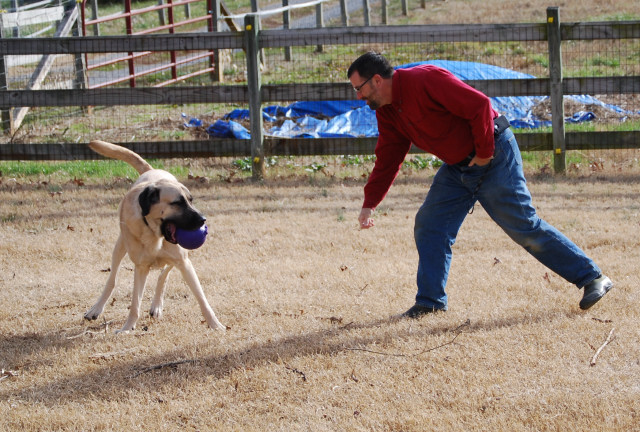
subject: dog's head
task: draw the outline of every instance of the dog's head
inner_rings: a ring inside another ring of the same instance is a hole
[[[138,201],[145,224],[158,226],[162,236],[170,243],[177,244],[176,229],[193,230],[198,229],[205,223],[206,219],[192,204],[193,199],[188,189],[182,184],[169,181],[159,181],[145,187],[138,196]]]

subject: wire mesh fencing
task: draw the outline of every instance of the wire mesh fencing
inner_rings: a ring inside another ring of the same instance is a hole
[[[195,49],[150,49],[141,46],[155,39],[140,39],[140,48],[131,49],[136,37],[120,38],[115,35],[91,35],[82,36],[93,49],[82,53],[82,48],[50,48],[47,55],[40,45],[4,46],[0,72],[4,133],[0,138],[0,145],[50,145],[39,157],[48,152],[51,159],[81,158],[75,147],[96,138],[120,143],[139,144],[149,150],[156,142],[155,154],[170,157],[209,155],[246,156],[250,153],[248,78],[245,32],[239,18],[233,18],[238,30],[206,31],[186,28],[170,36],[178,48],[186,45],[178,39],[188,37],[192,47],[197,37],[206,52],[216,51],[218,82],[208,74],[195,73],[199,68],[211,68],[213,62],[207,53],[198,62],[179,63],[182,56],[191,56]],[[340,15],[310,28],[286,30],[280,13],[261,17],[259,73],[265,140],[277,140],[266,149],[267,154],[287,145],[285,153],[328,154],[344,151],[371,153],[375,139],[375,116],[354,116],[338,133],[309,133],[308,124],[332,121],[336,113],[327,111],[327,102],[340,101],[343,108],[353,110],[362,107],[347,82],[346,69],[359,54],[371,50],[383,53],[394,66],[404,67],[421,62],[431,62],[451,69],[457,76],[489,94],[499,110],[518,109],[523,117],[512,120],[523,150],[544,150],[548,162],[553,158],[551,135],[552,110],[549,96],[550,58],[545,23],[489,25],[367,26],[344,27]],[[635,22],[609,22],[562,26],[562,66],[564,118],[569,163],[585,155],[591,161],[615,159],[615,163],[637,163],[638,134],[640,122],[640,25]],[[12,20],[3,20],[2,40],[42,38],[55,46],[55,34],[60,31],[66,15],[51,23],[30,24],[13,33]],[[135,56],[138,51],[148,54],[137,59],[135,70],[146,72],[136,78],[135,91],[130,87],[131,68],[104,60],[117,55]],[[308,13],[293,11],[293,20],[317,13],[315,6]],[[172,69],[158,67],[174,52]],[[339,1],[323,2],[323,8],[339,8]],[[282,134],[284,124],[293,125],[292,135]],[[175,80],[171,75],[176,67],[185,79]],[[18,127],[5,127],[20,115]],[[87,64],[103,64],[87,73]],[[351,25],[364,17],[351,15]],[[100,83],[112,83],[99,93]],[[352,144],[366,137],[366,145]],[[72,37],[72,25],[65,30]],[[596,136],[590,132],[609,132]],[[226,20],[220,10],[220,22]],[[69,4],[62,7],[69,14]]]

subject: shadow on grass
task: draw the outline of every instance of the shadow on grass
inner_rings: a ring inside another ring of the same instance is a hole
[[[429,317],[413,322],[411,326],[406,326],[406,321],[389,318],[360,323],[356,322],[341,326],[256,343],[238,350],[200,358],[188,358],[184,353],[189,350],[183,347],[158,355],[120,362],[116,365],[93,368],[90,372],[67,376],[62,372],[59,378],[52,380],[45,385],[39,385],[15,391],[0,388],[0,399],[56,404],[62,401],[81,401],[88,396],[112,398],[114,394],[124,393],[137,387],[162,391],[185,381],[204,381],[208,378],[223,379],[235,371],[250,369],[273,363],[283,364],[301,357],[320,355],[333,355],[347,351],[360,351],[362,355],[374,356],[378,355],[412,357],[445,350],[447,345],[453,345],[456,335],[513,327],[528,323],[550,323],[580,315],[580,310],[550,311],[533,316],[512,316],[475,323],[461,322],[429,326]],[[20,379],[21,375],[28,375],[30,369],[38,366],[29,358],[41,351],[53,351],[63,353],[74,348],[80,339],[69,338],[67,332],[57,332],[46,335],[28,334],[0,337],[0,345],[5,353],[17,353],[18,358],[9,359],[0,357],[4,367],[21,367],[21,374],[11,379]],[[403,354],[381,352],[379,348],[368,350],[370,346],[381,347],[390,338],[437,336],[449,334],[448,342],[413,353]],[[197,372],[175,375],[176,368],[184,366],[198,368]],[[372,335],[358,335],[359,330],[381,329]],[[131,335],[120,337],[136,337],[137,332]]]

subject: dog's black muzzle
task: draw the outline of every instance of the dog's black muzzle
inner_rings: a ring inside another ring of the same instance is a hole
[[[193,210],[187,210],[178,217],[174,217],[169,219],[163,220],[161,227],[161,233],[168,242],[175,244],[177,243],[176,235],[175,233],[177,228],[190,231],[199,229],[206,222],[206,218],[198,212]]]

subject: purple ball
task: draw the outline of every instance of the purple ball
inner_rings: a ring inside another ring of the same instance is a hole
[[[186,249],[192,250],[198,248],[203,245],[206,239],[208,232],[208,228],[205,224],[198,229],[194,230],[185,230],[178,228],[176,230],[176,238],[180,246]]]

